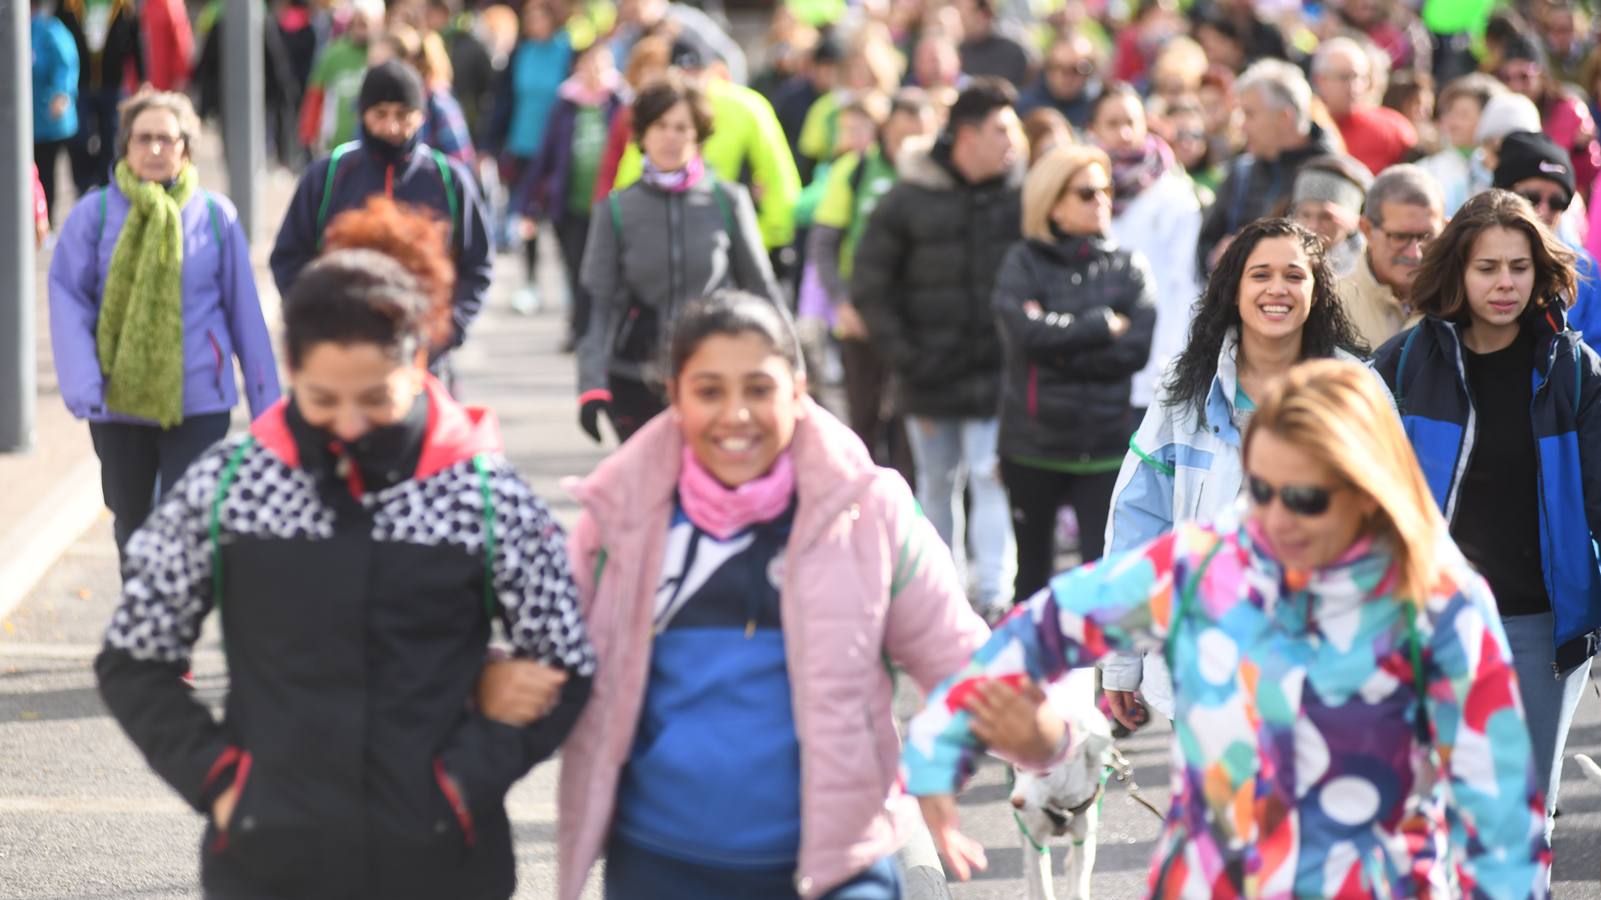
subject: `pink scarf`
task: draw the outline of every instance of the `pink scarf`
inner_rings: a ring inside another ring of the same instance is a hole
[[[615,70],[610,70],[603,76],[601,86],[592,89],[586,86],[576,74],[562,82],[558,89],[558,96],[578,106],[597,107],[607,102],[620,85],[620,79]]]
[[[795,490],[795,472],[790,453],[786,450],[777,459],[767,474],[731,489],[722,484],[703,467],[687,445],[683,451],[678,487],[679,501],[686,515],[694,525],[717,540],[725,541],[749,526],[777,518],[789,506]]]
[[[695,153],[683,168],[672,172],[663,172],[653,164],[648,156],[643,156],[641,181],[663,191],[670,193],[684,193],[700,181],[706,172],[701,155]]]

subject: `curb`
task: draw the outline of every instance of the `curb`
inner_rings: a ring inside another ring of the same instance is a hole
[[[67,549],[94,523],[104,508],[100,487],[98,459],[91,455],[71,469],[41,501],[33,512],[27,514],[0,535],[0,618],[7,616],[33,589]]]
[[[906,900],[950,900],[951,896],[946,876],[926,826],[919,817],[906,843],[895,855],[903,873]]]

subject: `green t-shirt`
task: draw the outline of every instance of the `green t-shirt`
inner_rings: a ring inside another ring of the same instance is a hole
[[[857,168],[864,164],[859,154],[848,154],[835,161],[829,170],[827,186],[813,216],[813,224],[840,229],[846,233],[840,247],[841,278],[849,278],[853,267],[854,253],[876,203],[894,185],[896,178],[894,167],[875,147],[867,152],[864,172],[857,178]]]
[[[578,106],[571,145],[571,162],[568,175],[566,211],[576,217],[587,218],[591,212],[592,197],[599,167],[608,140],[608,127],[602,107]]]
[[[314,68],[309,81],[309,87],[323,91],[321,120],[318,131],[318,153],[327,153],[337,146],[354,139],[358,131],[357,101],[367,65],[367,49],[356,45],[347,39],[341,38],[329,44]]]

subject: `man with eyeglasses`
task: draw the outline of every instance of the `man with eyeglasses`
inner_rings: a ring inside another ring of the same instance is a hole
[[[1417,165],[1405,164],[1386,168],[1370,185],[1363,204],[1364,215],[1357,224],[1368,246],[1364,258],[1339,280],[1338,291],[1348,317],[1371,349],[1379,347],[1415,317],[1408,301],[1428,243],[1440,234],[1445,224],[1443,194],[1433,176]]]
[[[1088,126],[1095,103],[1102,91],[1102,82],[1098,75],[1097,54],[1095,46],[1088,36],[1074,29],[1061,34],[1048,49],[1042,73],[1037,81],[1019,95],[1017,111],[1020,117],[1025,117],[1036,109],[1048,107],[1061,112],[1076,129],[1082,130]]]
[[[1573,200],[1576,184],[1570,156],[1545,134],[1534,132],[1518,132],[1507,135],[1502,141],[1498,163],[1494,172],[1493,186],[1519,194],[1532,205],[1537,216],[1552,232],[1560,237],[1559,222]],[[1601,352],[1601,282],[1596,261],[1583,247],[1570,240],[1563,240],[1576,255],[1575,267],[1578,277],[1578,297],[1568,312],[1569,325],[1575,330],[1581,332],[1586,343]]]

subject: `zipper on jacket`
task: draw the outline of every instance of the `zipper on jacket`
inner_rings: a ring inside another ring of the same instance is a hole
[[[394,166],[391,162],[385,169],[385,196],[393,200],[394,193],[393,189],[394,185]]]
[[[1542,532],[1549,532],[1549,525],[1546,502],[1546,490],[1542,460],[1539,451],[1539,438],[1535,436],[1535,448],[1537,500],[1539,505],[1540,527]],[[1553,338],[1545,372],[1535,385],[1531,397],[1530,410],[1531,432],[1535,417],[1535,409],[1541,395],[1548,387],[1553,369],[1557,343]],[[1560,626],[1557,614],[1557,592],[1551,577],[1550,568],[1542,557],[1542,573],[1551,607],[1553,622],[1553,649],[1557,648],[1557,630]],[[1551,665],[1554,680],[1561,680],[1561,668],[1554,656]]]
[[[682,293],[682,275],[680,271],[683,252],[682,240],[684,229],[682,195],[668,192],[666,210],[667,214],[668,276],[669,289],[666,306],[661,312],[660,330],[665,335],[671,326],[673,311]]]
[[[1038,375],[1037,366],[1033,363],[1029,363],[1028,370],[1026,402],[1029,416],[1038,419]]]

